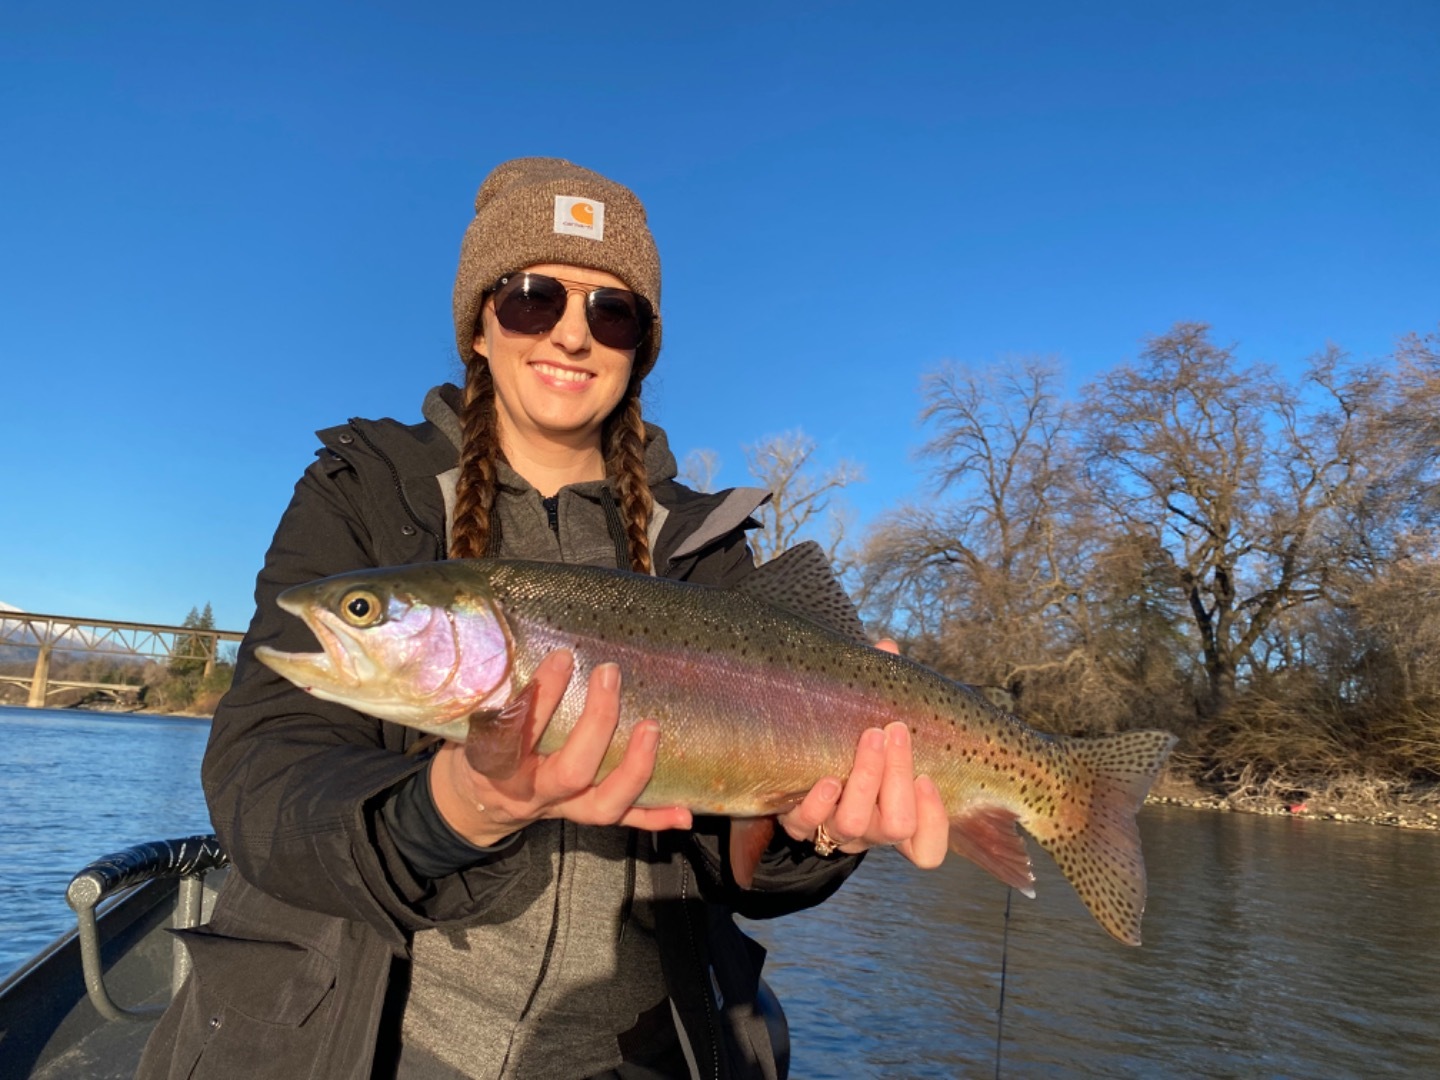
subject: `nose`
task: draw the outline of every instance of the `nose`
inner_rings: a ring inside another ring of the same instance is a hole
[[[590,347],[590,331],[585,311],[587,298],[583,292],[576,290],[567,292],[566,306],[562,316],[551,330],[550,341],[568,353],[581,353]]]

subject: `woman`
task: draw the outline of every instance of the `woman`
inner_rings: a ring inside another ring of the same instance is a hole
[[[940,863],[949,827],[933,783],[915,780],[904,726],[865,734],[847,782],[825,778],[782,821],[748,891],[736,887],[725,866],[724,822],[693,819],[685,808],[635,808],[662,736],[653,722],[637,725],[618,768],[596,784],[596,769],[616,730],[620,672],[603,664],[592,674],[584,713],[560,750],[535,753],[504,783],[472,771],[459,745],[408,754],[419,734],[304,695],[251,659],[255,646],[313,648],[308,631],[274,604],[284,587],[342,571],[452,557],[506,556],[588,563],[724,586],[754,570],[743,532],[763,493],[735,491],[703,496],[678,485],[664,433],[642,422],[639,391],[660,350],[659,262],[641,204],[628,189],[562,160],[526,158],[502,164],[483,182],[463,245],[453,304],[466,387],[431,390],[420,425],[358,420],[319,433],[323,448],[300,481],[257,580],[257,612],[241,651],[234,686],[218,709],[202,773],[213,822],[235,865],[208,926],[185,934],[195,970],[147,1045],[141,1076],[294,1077],[774,1077],[775,1059],[756,999],[763,950],[736,929],[731,913],[767,918],[816,904],[837,889],[867,847],[891,842],[920,866]],[[536,673],[535,718],[542,729],[571,676],[572,657],[556,652]]]

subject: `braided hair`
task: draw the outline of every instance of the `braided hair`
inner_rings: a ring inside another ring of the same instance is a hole
[[[653,570],[648,534],[653,505],[644,458],[646,438],[640,402],[641,376],[633,370],[624,396],[605,422],[603,433],[606,473],[617,496],[625,529],[630,568],[638,573],[651,574]]]
[[[498,554],[498,535],[494,513],[497,487],[496,462],[502,457],[496,413],[494,384],[487,358],[475,353],[467,363],[461,420],[462,442],[450,558],[478,558]],[[616,496],[624,527],[630,570],[647,574],[654,572],[647,534],[653,509],[644,459],[646,439],[640,401],[642,379],[635,364],[624,395],[601,428],[606,475]]]

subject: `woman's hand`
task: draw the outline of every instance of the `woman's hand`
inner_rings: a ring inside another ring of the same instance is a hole
[[[909,728],[897,721],[883,729],[873,728],[862,733],[848,780],[843,784],[832,776],[819,781],[800,804],[778,820],[794,840],[813,840],[823,825],[825,835],[839,850],[853,855],[878,845],[893,845],[917,867],[929,869],[940,865],[948,850],[949,821],[941,796],[930,777],[915,777]],[[877,645],[886,652],[899,653],[895,643],[887,639]]]
[[[546,755],[535,749],[574,672],[573,655],[561,649],[546,656],[535,671],[532,706],[521,733],[523,745],[518,769],[503,779],[490,778],[469,766],[463,743],[445,742],[430,768],[431,793],[439,811],[451,828],[477,846],[490,846],[530,824],[544,818],[563,818],[583,824],[619,824],[654,831],[691,826],[691,813],[683,807],[639,808],[633,804],[651,778],[660,732],[654,720],[642,720],[633,730],[620,763],[598,784],[595,776],[615,736],[619,715],[620,670],[613,664],[598,665],[590,677],[584,710],[561,747]]]

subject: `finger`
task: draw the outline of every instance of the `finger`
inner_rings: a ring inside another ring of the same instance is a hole
[[[548,653],[537,666],[531,680],[536,688],[524,745],[528,753],[533,751],[565,693],[574,672],[574,656],[569,650],[560,649]]]
[[[672,829],[690,829],[694,820],[691,811],[684,807],[648,808],[631,807],[619,820],[618,824],[654,832]]]
[[[897,845],[898,850],[916,866],[923,869],[931,869],[940,866],[949,850],[949,824],[948,815],[938,788],[928,776],[922,776],[915,781],[917,823],[914,835]]]
[[[846,842],[864,836],[869,827],[884,774],[886,735],[880,728],[870,728],[863,733],[859,742],[851,772],[827,830],[837,842]]]
[[[894,722],[885,729],[886,739],[883,776],[878,799],[878,813],[866,838],[873,843],[892,844],[911,838],[916,828],[916,805],[914,769],[912,745],[908,729],[904,723]]]
[[[794,809],[778,816],[777,820],[794,840],[808,840],[814,837],[819,825],[828,820],[833,813],[842,791],[842,784],[834,777],[826,777],[816,783],[801,802]]]
[[[592,787],[597,772],[611,743],[618,723],[620,674],[618,666],[608,663],[598,665],[590,675],[585,704],[581,714],[560,748],[546,758],[537,775],[536,790],[539,796],[554,803]]]
[[[628,741],[620,762],[592,791],[589,798],[590,812],[595,815],[595,824],[616,824],[628,809],[632,808],[651,778],[653,771],[660,734],[659,726],[654,720],[646,720],[637,724]]]
[[[895,655],[899,655],[899,647],[895,640],[887,637],[876,642],[875,648]]]

